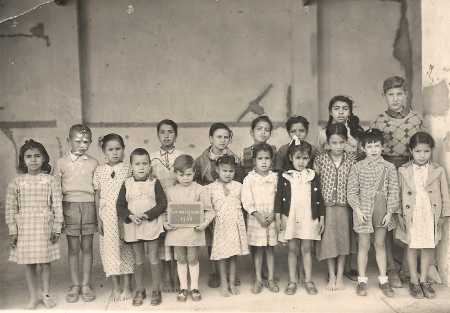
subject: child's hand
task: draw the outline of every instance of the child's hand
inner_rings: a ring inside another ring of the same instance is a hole
[[[392,216],[392,214],[391,213],[387,213],[384,217],[381,224],[384,228],[385,227],[390,223]]]
[[[199,225],[195,227],[194,226],[194,230],[200,232],[205,230],[207,226],[208,225],[204,223]]]
[[[360,210],[357,210],[356,213],[358,222],[361,224],[363,224],[367,222],[368,221],[368,217],[363,214]]]
[[[275,219],[275,214],[273,213],[269,213],[271,214],[266,215],[265,219],[266,221],[266,225],[269,226]]]
[[[132,222],[137,225],[140,225],[142,223],[142,219],[141,216],[137,215],[130,215],[129,217]]]
[[[103,225],[103,223],[102,219],[98,218],[98,231],[101,236],[105,235],[104,234]]]
[[[259,212],[254,212],[253,215],[257,220],[262,227],[266,228],[267,226],[265,217]]]
[[[176,230],[175,229],[177,228],[173,226],[168,223],[165,222],[163,226],[166,231]]]
[[[16,234],[12,235],[9,235],[9,244],[11,248],[16,248],[18,239],[18,235]]]
[[[323,233],[325,229],[325,223],[324,218],[325,217],[321,216],[319,222],[320,229],[319,230],[320,234],[324,234]]]
[[[60,237],[60,233],[58,233],[52,232],[50,238],[50,242],[53,244],[57,243],[59,241]]]

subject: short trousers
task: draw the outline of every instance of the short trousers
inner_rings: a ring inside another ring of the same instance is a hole
[[[63,201],[64,228],[64,232],[69,236],[91,235],[97,232],[97,218],[95,206],[95,202],[71,202]]]
[[[188,263],[189,264],[196,264],[198,261],[199,247],[195,246],[185,247],[179,246],[175,246],[174,248],[175,258],[179,263],[184,264]]]

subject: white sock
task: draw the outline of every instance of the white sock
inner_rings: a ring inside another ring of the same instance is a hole
[[[187,264],[182,264],[178,262],[177,263],[177,270],[180,283],[180,289],[187,289],[187,273],[188,269]]]
[[[378,276],[378,279],[380,284],[384,284],[388,282],[388,276]]]
[[[362,282],[367,284],[368,282],[368,277],[366,277],[358,276],[358,283],[361,283]]]
[[[191,290],[198,289],[199,271],[199,262],[198,262],[194,265],[189,265],[189,271],[191,279]]]

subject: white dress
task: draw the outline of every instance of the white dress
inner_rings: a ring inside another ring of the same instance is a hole
[[[285,230],[284,238],[280,238],[280,241],[284,241],[293,239],[316,240],[321,240],[319,219],[313,220],[311,208],[311,182],[315,176],[315,171],[308,169],[300,172],[295,170],[291,170],[283,174],[283,177],[289,181],[291,185],[291,204]]]
[[[417,249],[428,248],[435,248],[434,227],[434,215],[430,200],[427,192],[425,186],[428,177],[429,165],[421,166],[413,165],[414,180],[416,192],[416,204],[412,211],[412,221],[410,231],[410,239],[409,248]]]

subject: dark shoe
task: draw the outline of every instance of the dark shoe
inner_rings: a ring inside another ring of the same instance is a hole
[[[143,303],[144,299],[146,299],[146,291],[144,290],[137,290],[133,298],[132,303],[133,306],[141,306]]]
[[[357,285],[356,290],[357,295],[360,296],[367,296],[367,283],[363,282],[359,282]]]
[[[311,282],[306,282],[304,283],[304,287],[308,294],[311,295],[315,295],[319,292],[318,291],[314,283],[315,282],[309,281]]]
[[[422,299],[424,298],[424,294],[420,285],[418,284],[409,283],[409,292],[412,297],[416,299]]]
[[[181,289],[178,294],[177,296],[177,300],[181,302],[185,302],[187,300],[188,294],[188,290],[186,289]]]
[[[218,274],[214,273],[209,275],[208,284],[209,287],[212,288],[216,288],[220,287],[220,279]]]
[[[263,282],[259,281],[255,281],[254,285],[252,289],[252,293],[254,294],[258,294],[261,293],[264,285],[263,286]]]
[[[410,279],[409,274],[402,270],[400,271],[399,272],[399,277],[403,285],[404,283],[405,285],[410,283]]]
[[[91,288],[90,285],[82,285],[81,288],[81,297],[84,302],[91,302],[95,300],[96,299],[96,295],[95,294]]]
[[[287,295],[294,295],[296,293],[297,289],[297,283],[295,282],[289,282],[284,292]]]
[[[195,289],[191,290],[191,297],[193,301],[200,301],[202,298],[200,291],[198,289]]]
[[[352,269],[347,272],[344,272],[344,276],[346,276],[349,280],[354,281],[358,281],[358,272],[356,270]]]
[[[387,282],[383,284],[379,284],[379,287],[383,293],[386,297],[393,297],[395,295],[394,291],[391,286],[392,285],[388,282]]]
[[[157,305],[161,304],[162,300],[161,291],[159,290],[153,290],[152,292],[150,304],[154,306]]]
[[[392,288],[402,288],[403,286],[401,279],[400,281],[399,273],[395,270],[389,270],[387,273],[388,279],[390,284]]]
[[[267,287],[271,292],[278,293],[279,291],[279,287],[275,281],[276,280],[268,280],[267,283]]]
[[[420,285],[424,295],[426,298],[431,299],[435,298],[436,294],[434,289],[432,288],[432,284],[429,282],[420,282]]]
[[[71,303],[73,303],[78,302],[79,298],[79,295],[81,291],[81,287],[78,285],[74,285],[70,287],[68,292],[66,296],[66,302]]]

